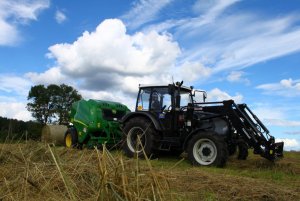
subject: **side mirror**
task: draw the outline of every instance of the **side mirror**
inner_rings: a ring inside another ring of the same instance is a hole
[[[183,81],[179,82],[176,82],[176,85],[179,87],[181,87],[183,83]]]
[[[195,96],[196,91],[194,90],[192,90],[191,93],[192,97],[196,97]]]
[[[203,94],[203,99],[204,103],[207,98],[207,93],[205,91]]]

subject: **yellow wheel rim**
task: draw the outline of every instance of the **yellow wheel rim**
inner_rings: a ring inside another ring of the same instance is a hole
[[[69,132],[66,136],[65,141],[66,147],[70,148],[72,145],[72,137],[70,133]]]

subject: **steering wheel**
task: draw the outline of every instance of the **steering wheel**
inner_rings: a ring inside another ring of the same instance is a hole
[[[166,105],[164,105],[161,110],[164,111],[166,107]]]
[[[185,106],[184,106],[180,108],[180,111],[187,111],[187,107]]]

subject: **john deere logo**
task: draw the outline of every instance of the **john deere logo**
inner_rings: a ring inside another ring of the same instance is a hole
[[[118,112],[116,110],[112,110],[112,113],[115,114]]]

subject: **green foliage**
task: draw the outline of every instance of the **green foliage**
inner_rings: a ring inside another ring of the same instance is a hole
[[[7,140],[25,140],[25,139],[29,140],[29,139],[33,140],[37,140],[40,138],[41,134],[42,125],[39,123],[31,121],[27,122],[11,119],[0,117],[0,141],[3,142]]]
[[[46,87],[43,85],[38,85],[31,87],[28,96],[28,100],[30,101],[27,105],[27,109],[31,112],[33,117],[42,124],[52,123],[55,122],[59,124],[66,124],[68,121],[68,111],[70,110],[72,103],[81,99],[81,95],[72,87],[64,84],[58,85],[52,84]]]

